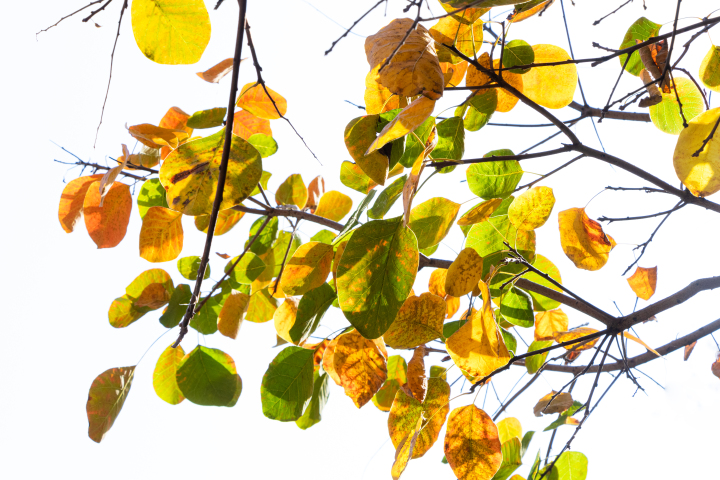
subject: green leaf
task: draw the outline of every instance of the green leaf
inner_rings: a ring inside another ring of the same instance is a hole
[[[535,231],[518,231],[510,222],[506,214],[497,216],[492,216],[486,221],[472,226],[467,235],[466,246],[475,249],[479,255],[483,257],[483,278],[487,275],[491,267],[499,264],[507,255],[507,248],[502,242],[507,242],[516,249],[528,260],[533,262],[535,253]]]
[[[379,119],[379,115],[368,115],[352,119],[346,127],[344,133],[345,144],[352,158],[365,174],[376,183],[383,185],[386,181],[389,170],[389,158],[385,153],[387,149],[372,152],[369,156],[364,154],[376,139],[376,126]]]
[[[313,361],[314,351],[300,347],[290,346],[281,351],[270,364],[262,379],[261,392],[261,397],[263,412],[265,416],[271,419],[282,421],[296,421],[301,417],[306,405],[313,393]]]
[[[464,152],[464,139],[465,135],[463,118],[458,117],[450,117],[437,124],[438,144],[432,152],[432,158],[437,162],[458,160],[462,159]],[[455,166],[440,168],[439,173],[447,173],[454,170]]]
[[[517,39],[508,42],[503,51],[503,57],[502,61],[505,68],[510,68],[521,65],[525,65],[533,63],[535,59],[534,49],[527,42]],[[511,69],[510,72],[518,74],[523,74],[529,72],[530,68],[526,68],[524,69]]]
[[[214,334],[217,330],[217,320],[223,304],[228,295],[229,294],[220,293],[210,297],[201,310],[196,312],[189,325],[200,333],[206,335]],[[204,300],[202,297],[198,302],[198,304]]]
[[[406,136],[406,142],[404,152],[402,156],[399,160],[400,164],[407,168],[411,168],[417,158],[425,149],[425,145],[435,124],[435,117],[430,116],[417,128]]]
[[[177,369],[177,383],[183,395],[191,402],[199,405],[210,406],[232,406],[236,400],[236,396],[241,385],[238,381],[238,377],[234,361],[229,355],[219,350],[198,345],[194,350],[184,357]]]
[[[524,456],[530,444],[535,433],[535,431],[529,431],[524,434],[521,444],[522,444],[521,449],[521,457],[525,457]]]
[[[432,246],[427,248],[419,249],[420,253],[424,255],[429,257],[430,256],[436,252],[440,244],[436,244]]]
[[[407,179],[407,175],[398,178],[383,190],[381,191],[372,207],[368,212],[368,216],[369,218],[378,220],[383,218],[401,195],[405,183]]]
[[[277,310],[278,304],[278,300],[271,296],[267,288],[256,292],[251,295],[248,310],[245,316],[245,320],[256,323],[263,323],[273,319],[274,312]]]
[[[525,363],[527,370],[529,374],[535,374],[540,368],[544,364],[546,357],[547,359],[548,352],[540,354],[531,356],[525,359]],[[528,353],[529,353],[546,348],[552,345],[553,341],[549,340],[547,341],[533,341],[530,345],[528,349]]]
[[[699,72],[699,76],[702,83],[711,90],[716,92],[720,92],[720,46],[712,45],[701,64]]]
[[[188,284],[178,284],[173,292],[165,312],[160,316],[159,320],[162,325],[167,328],[172,328],[178,325],[182,319],[185,313],[191,298],[192,293]]]
[[[559,414],[558,418],[554,421],[547,427],[542,431],[550,431],[555,429],[561,426],[569,424],[573,426],[578,425],[575,423],[569,423],[568,420],[579,411],[583,408],[583,404],[575,400],[572,405],[566,411]]]
[[[298,344],[306,341],[309,337],[317,328],[324,315],[330,307],[336,297],[336,293],[328,283],[325,283],[319,287],[311,290],[302,296],[299,302],[295,321],[289,332],[290,337]]]
[[[467,320],[456,320],[449,322],[445,323],[443,327],[443,337],[447,339],[458,330],[461,326],[467,322]]]
[[[141,188],[137,198],[138,211],[142,219],[151,207],[157,206],[169,208],[166,199],[166,192],[159,179],[155,178],[144,182]]]
[[[326,372],[320,375],[315,371],[314,376],[313,391],[311,399],[302,416],[296,421],[296,425],[300,428],[304,430],[312,426],[321,421],[321,414],[329,397],[329,376]]]
[[[495,297],[500,295],[499,287],[515,275],[525,270],[524,266],[516,264],[512,264],[503,267],[495,274],[489,286],[491,294]],[[534,267],[546,274],[562,285],[562,279],[559,270],[552,262],[542,255],[537,254],[533,263]],[[554,309],[558,307],[561,303],[534,292],[527,292],[533,298],[533,311],[545,311]],[[543,277],[533,272],[523,275],[524,279],[552,289],[561,292],[562,290],[551,282]]]
[[[177,382],[176,375],[177,369],[185,355],[184,351],[180,345],[176,349],[169,345],[160,356],[156,364],[153,374],[153,386],[156,393],[162,400],[172,405],[176,405],[182,402],[185,398],[179,388]]]
[[[392,355],[387,360],[387,377],[381,388],[375,394],[372,399],[374,405],[382,411],[389,412],[391,408],[398,389],[403,385],[407,383],[407,362],[399,355]]]
[[[345,238],[356,226],[360,224],[359,220],[362,214],[368,207],[375,195],[376,191],[373,190],[369,192],[363,200],[359,204],[355,211],[351,214],[342,230],[333,241],[331,245],[336,245],[345,239]]]
[[[123,328],[128,326],[150,311],[160,308],[168,303],[174,290],[172,279],[163,269],[156,268],[145,271],[138,275],[126,289],[126,294],[114,300],[109,310],[109,323],[116,328]]]
[[[261,175],[260,184],[264,190],[267,190],[268,181],[272,175],[270,172],[263,171]],[[261,193],[260,190],[257,185],[256,185],[250,196],[258,195]]]
[[[460,117],[464,115],[464,128],[469,131],[477,131],[484,127],[488,122],[497,108],[498,99],[496,89],[487,89],[476,94],[467,102],[456,109],[455,116]]]
[[[341,183],[347,187],[357,191],[363,194],[367,194],[370,190],[376,186],[377,184],[370,179],[357,164],[348,161],[344,161],[341,165],[340,177]]]
[[[454,222],[459,210],[460,205],[442,197],[435,197],[424,202],[414,207],[410,213],[410,220],[408,225],[416,235],[417,239],[418,248],[428,248],[437,244],[445,238]]]
[[[188,120],[186,124],[188,128],[199,129],[204,129],[218,127],[222,125],[228,108],[220,107],[195,112]]]
[[[534,326],[534,317],[532,307],[532,299],[528,293],[516,287],[507,288],[503,294],[500,307],[500,312],[506,320],[516,326],[528,328]]]
[[[349,240],[338,266],[337,273],[337,283],[339,304],[346,318],[365,338],[374,339],[382,336],[392,323],[411,290],[417,271],[419,256],[416,238],[412,231],[403,225],[401,216],[393,219],[371,221],[359,227]]]
[[[521,442],[519,438],[513,437],[502,444],[501,449],[503,457],[500,468],[492,478],[492,480],[507,480],[514,471],[521,466],[522,462],[521,451]]]
[[[662,101],[658,104],[650,106],[649,111],[651,119],[654,125],[663,132],[670,134],[677,135],[684,129],[683,120],[675,92],[675,88],[671,88],[671,93],[662,93]],[[700,114],[704,111],[704,103],[702,94],[691,80],[683,77],[675,77],[675,83],[682,107],[682,112],[685,118],[688,122]]]
[[[100,443],[113,424],[122,409],[127,396],[130,390],[134,376],[135,366],[112,368],[107,370],[95,378],[90,388],[86,408],[89,424],[88,435],[93,441]]]
[[[258,255],[263,255],[268,251],[277,237],[279,222],[277,218],[273,216],[250,248],[250,251]],[[252,225],[250,229],[248,241],[244,244],[247,246],[249,242],[257,233],[266,219],[263,217],[259,217]]]
[[[332,244],[334,239],[337,237],[337,234],[326,229],[322,229],[312,236],[310,240],[315,242],[319,242],[328,244]]]
[[[133,0],[131,8],[133,34],[138,46],[145,56],[156,63],[165,64],[193,64],[199,61],[210,39],[211,27],[209,16],[203,0]]]
[[[587,476],[588,461],[585,455],[579,452],[566,451],[558,458],[552,470],[546,478],[550,480],[585,480]]]
[[[500,330],[502,336],[507,349],[513,354],[517,351],[517,341],[515,337],[508,331],[501,327]]]
[[[504,198],[512,194],[522,177],[523,172],[518,161],[514,160],[506,161],[492,161],[473,164],[467,169],[466,174],[468,185],[471,191],[476,195],[486,200],[492,198]],[[487,158],[494,156],[505,156],[514,155],[511,150],[504,149],[492,151],[483,156]]]
[[[250,284],[262,274],[266,267],[265,262],[259,257],[252,252],[248,251],[238,263],[233,270],[229,277],[234,282],[238,284]],[[237,261],[238,257],[232,258],[234,259],[229,260],[224,269],[225,273],[229,271],[234,262]]]
[[[625,35],[619,49],[625,49],[636,45],[636,40],[645,41],[652,37],[657,36],[661,25],[653,22],[642,16],[630,26]],[[625,66],[625,70],[633,75],[638,76],[644,67],[638,51],[636,49],[631,55],[627,65],[625,65],[627,54],[624,54],[619,57],[620,67]]]
[[[276,153],[278,149],[278,145],[274,138],[270,136],[261,133],[257,133],[249,137],[248,141],[260,154],[262,158],[268,157]]]
[[[191,256],[187,257],[184,257],[178,260],[177,265],[179,273],[186,279],[193,281],[197,279],[198,272],[201,262],[201,258],[198,256]],[[208,279],[210,275],[210,265],[208,264],[202,279]]]

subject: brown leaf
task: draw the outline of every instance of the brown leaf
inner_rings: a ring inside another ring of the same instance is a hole
[[[209,83],[218,83],[223,77],[232,72],[233,66],[233,58],[228,58],[223,60],[214,66],[203,72],[198,72],[197,76]],[[246,59],[240,59],[241,62]]]
[[[424,358],[427,354],[425,345],[421,345],[415,348],[412,358],[408,364],[407,381],[407,386],[412,397],[416,399],[420,403],[424,402],[426,396],[428,385],[428,380],[425,369]]]
[[[697,341],[685,346],[684,351],[684,361],[688,360],[691,354],[697,343]]]
[[[533,410],[535,416],[539,417],[550,414],[561,413],[568,409],[574,403],[570,393],[563,392],[558,395],[551,401],[552,397],[558,392],[553,391],[541,398],[535,406]]]
[[[312,214],[316,210],[319,204],[320,199],[325,192],[325,182],[322,176],[318,175],[310,183],[307,188],[308,194],[308,198],[306,203],[306,207],[310,208]]]

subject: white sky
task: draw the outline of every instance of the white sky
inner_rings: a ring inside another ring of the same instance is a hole
[[[185,478],[220,475],[236,478],[388,479],[394,451],[387,433],[387,415],[369,404],[359,411],[335,384],[321,423],[306,431],[264,418],[260,403],[260,379],[276,353],[273,324],[244,324],[236,341],[214,334],[201,342],[229,353],[235,360],[245,388],[236,408],[199,407],[187,401],[173,408],[156,397],[150,381],[157,356],[176,336],[173,331],[155,344],[138,367],[132,390],[121,415],[100,446],[88,439],[85,404],[92,379],[108,368],[134,364],[164,329],[153,312],[127,329],[115,330],[107,322],[108,306],[141,271],[159,266],[182,282],[173,262],[153,266],[136,254],[140,219],[134,210],[126,238],[116,249],[97,250],[81,224],[71,236],[61,231],[56,212],[64,175],[68,181],[79,174],[52,160],[73,161],[53,141],[83,158],[104,163],[106,156],[119,156],[121,143],[134,144],[123,125],[158,122],[168,108],[176,105],[188,112],[226,105],[229,78],[215,86],[201,81],[194,74],[233,54],[237,5],[231,0],[211,15],[213,32],[210,44],[197,66],[159,66],[144,58],[134,43],[127,11],[118,47],[113,81],[97,148],[93,147],[121,0],[96,17],[102,29],[73,18],[35,39],[36,32],[84,4],[86,0],[8,2],[0,19],[5,69],[2,93],[5,177],[2,193],[6,214],[3,330],[0,336],[0,470],[5,478],[40,478],[48,475],[78,478],[158,478],[164,474]],[[343,100],[362,104],[367,65],[361,36],[348,35],[327,58],[322,54],[343,30],[306,2],[282,0],[250,3],[248,16],[267,84],[288,98],[288,114],[322,162],[321,168],[285,124],[276,121],[271,125],[281,150],[264,164],[272,172],[271,193],[290,173],[301,173],[306,182],[322,173],[329,187],[351,195],[356,203],[361,196],[339,184],[339,165],[349,157],[341,138],[346,123],[362,113]],[[716,410],[720,381],[709,372],[718,349],[709,337],[700,341],[688,363],[679,351],[640,368],[665,386],[665,391],[641,376],[647,394],[637,393],[630,380],[619,380],[572,445],[589,457],[589,478],[687,478],[705,476],[715,465],[715,433],[720,426]],[[560,250],[556,211],[583,206],[606,186],[646,186],[621,170],[587,158],[542,183],[554,189],[557,200],[553,216],[538,232],[537,250],[558,265],[566,285],[608,312],[631,311],[636,298],[620,274],[633,259],[632,246],[646,239],[658,220],[613,224],[605,229],[620,243],[601,272],[578,271]],[[693,279],[717,274],[720,264],[716,249],[719,226],[717,215],[690,206],[668,220],[640,264],[660,267],[656,301],[687,285]],[[592,22],[623,2],[565,2],[576,56],[599,56],[592,41],[617,49],[628,26],[642,14],[661,24],[673,20],[675,2],[649,0],[646,13],[638,0],[593,28]],[[607,150],[676,185],[671,156],[677,138],[659,132],[653,125],[606,121],[596,127]],[[658,347],[719,317],[718,292],[705,292],[684,305],[660,315],[657,321],[636,328],[649,345]],[[671,196],[605,192],[588,205],[590,217],[648,214],[672,207],[676,200]],[[489,126],[466,137],[466,157],[473,158],[500,147],[521,151],[549,133],[547,129],[511,129]],[[543,17],[512,26],[509,37],[567,47],[559,0]],[[547,373],[507,413],[520,419],[525,430],[541,430],[553,420],[531,416],[535,400],[569,380],[566,374]],[[596,68],[581,66],[578,71],[590,104],[602,108],[621,66],[614,60]],[[428,183],[416,203],[440,195],[462,203],[472,199],[461,169]],[[449,466],[440,463],[444,433],[425,457],[411,462],[403,478],[454,478]],[[343,26],[351,25],[372,3],[312,0],[313,5]],[[239,254],[251,221],[247,218],[229,234],[214,240],[213,251]],[[376,11],[356,28],[359,35],[370,35],[400,13],[401,2],[391,2],[387,19]],[[200,255],[204,238],[186,217],[183,256]],[[711,7],[707,0],[687,0],[682,3],[682,25],[693,23]],[[521,104],[511,113],[494,115],[494,122],[533,123],[543,120]],[[703,35],[682,62],[694,75],[711,41]],[[525,370],[516,366],[492,382],[503,399]],[[523,162],[527,172],[546,172],[568,160],[569,155]],[[434,257],[453,259],[463,240],[456,226]],[[550,433],[536,435],[519,473],[525,476],[538,448],[544,456]],[[572,128],[589,146],[600,146],[588,119]],[[318,334],[324,335],[345,323],[340,310],[332,309]],[[640,86],[638,79],[625,75],[617,91],[623,93]],[[572,327],[593,320],[567,307]],[[576,398],[584,402],[591,380],[586,377],[575,389]],[[459,103],[465,94],[447,92],[441,108]],[[254,80],[254,72],[247,62],[241,68],[241,85]],[[419,273],[414,291],[425,292],[430,271]],[[562,426],[555,443],[557,452],[573,430]],[[490,390],[485,409],[492,414],[499,404]],[[305,242],[317,229],[305,223],[301,228]],[[190,333],[183,346],[189,352],[199,339]],[[219,273],[225,262],[213,255],[212,270]],[[567,109],[556,113],[563,119],[575,118],[577,112]],[[629,345],[632,356],[644,352],[641,346]],[[452,403],[452,408],[468,404],[469,396]],[[438,365],[441,355],[434,354],[427,363]],[[529,342],[531,329],[519,333]]]

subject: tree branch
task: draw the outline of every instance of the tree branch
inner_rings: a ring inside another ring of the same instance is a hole
[[[643,113],[626,112],[618,111],[607,111],[605,112],[601,109],[587,106],[583,106],[574,101],[567,106],[582,113],[586,117],[599,117],[607,119],[613,119],[630,121],[649,122],[651,121],[649,114]]]

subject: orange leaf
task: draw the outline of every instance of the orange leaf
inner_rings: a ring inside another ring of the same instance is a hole
[[[711,366],[711,370],[713,374],[714,375],[719,378],[720,378],[720,360],[716,360]]]
[[[140,256],[153,263],[158,263],[173,260],[178,257],[182,249],[184,236],[182,226],[182,213],[163,207],[150,207],[144,217],[139,239],[140,243]]]
[[[650,347],[644,342],[640,339],[626,332],[623,332],[623,336],[637,343],[638,343],[647,349],[647,350],[652,352],[658,356],[658,357],[661,356],[658,352]]]
[[[609,254],[615,245],[614,240],[603,232],[601,225],[587,216],[584,208],[573,208],[563,211],[558,214],[561,245],[566,256],[574,263],[577,268],[593,271],[598,270],[608,262]]]
[[[581,327],[565,332],[566,331],[555,332],[553,336],[556,342],[561,343],[577,339],[598,332],[596,329],[585,327]],[[565,350],[572,350],[576,352],[587,350],[593,347],[600,337],[597,337],[584,343],[580,342],[564,346]]]
[[[635,272],[627,280],[634,293],[640,298],[644,300],[649,300],[653,295],[655,293],[657,281],[657,267],[647,268],[640,267],[638,266]]]
[[[322,176],[316,176],[310,183],[307,188],[308,192],[308,199],[305,205],[310,208],[310,209],[313,214],[318,207],[321,198],[325,192],[325,182]]]
[[[113,183],[104,200],[104,205],[100,208],[101,196],[99,189],[101,183],[97,181],[89,186],[83,205],[83,210],[86,227],[90,236],[98,248],[111,248],[117,246],[122,240],[126,233],[132,207],[132,199],[128,185],[119,182]]]
[[[280,282],[280,287],[287,295],[302,295],[309,291],[322,285],[326,280],[331,270],[333,257],[333,246],[319,242],[309,242],[300,246],[293,255],[287,262],[285,269]]]
[[[104,176],[102,174],[87,176],[77,178],[67,184],[63,190],[59,205],[58,217],[62,227],[67,234],[72,232],[75,224],[80,217],[83,211],[83,205],[86,194],[91,184],[95,183]]]
[[[187,122],[190,117],[188,114],[178,107],[171,107],[166,113],[159,123],[159,127],[174,130],[182,130],[187,131],[188,137],[192,135],[193,129],[188,127],[187,126]]]
[[[248,83],[242,88],[242,92],[235,105],[258,117],[270,120],[280,118],[287,113],[287,101],[280,95],[268,87],[255,83]]]
[[[250,137],[255,134],[263,134],[272,137],[272,131],[270,126],[270,122],[266,119],[258,117],[244,110],[240,110],[234,114],[233,129],[233,134],[234,134],[248,141]]]
[[[209,69],[203,72],[198,72],[197,76],[209,83],[218,83],[221,79],[232,71],[233,67],[233,58],[227,58]],[[244,59],[241,59],[241,63]]]
[[[174,149],[177,148],[181,141],[189,138],[188,133],[183,130],[179,130],[163,128],[149,124],[141,124],[128,127],[128,133],[143,144],[151,148],[159,149],[164,146],[168,146]]]
[[[334,357],[335,349],[339,341],[339,337],[337,337],[328,343],[323,353],[322,361],[322,365],[323,369],[338,386],[342,386],[342,382],[334,367]]]
[[[562,332],[567,331],[569,323],[568,316],[560,309],[538,312],[535,316],[535,328],[534,337],[535,341],[553,340],[555,332]]]
[[[688,360],[691,354],[697,343],[697,341],[685,346],[684,351],[684,361]]]
[[[474,405],[470,405],[454,409],[449,416],[444,444],[445,455],[456,477],[465,480],[489,480],[499,470],[503,457],[497,428],[490,417],[485,412]]]
[[[346,395],[350,397],[359,409],[373,398],[376,392],[381,388],[387,377],[387,368],[386,364],[387,354],[383,352],[384,345],[381,349],[379,344],[382,340],[369,340],[363,337],[357,330],[340,335],[333,354],[333,368],[345,391]]]
[[[412,358],[408,364],[407,379],[407,386],[413,397],[420,403],[424,402],[426,396],[428,385],[428,379],[425,370],[424,358],[427,354],[425,345],[421,345],[415,348]]]
[[[225,300],[218,316],[218,331],[225,336],[233,339],[237,338],[243,315],[247,312],[250,298],[247,294],[235,291],[232,291],[230,295]]]

